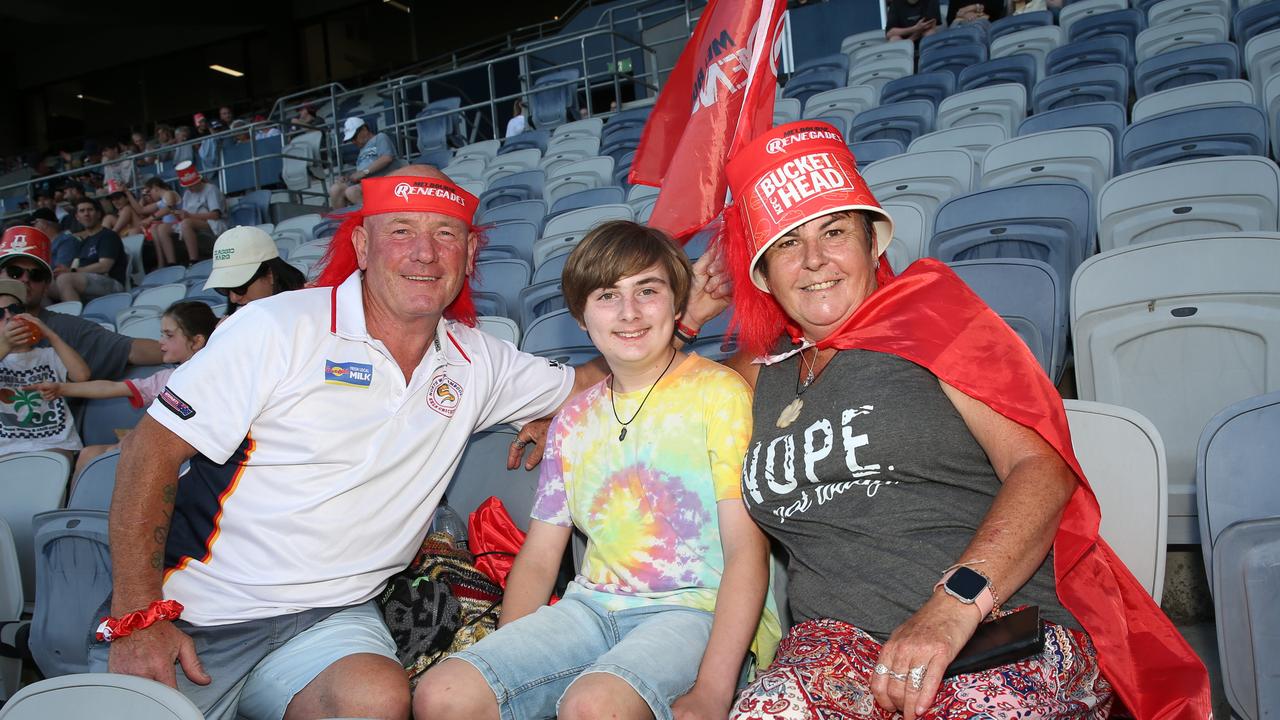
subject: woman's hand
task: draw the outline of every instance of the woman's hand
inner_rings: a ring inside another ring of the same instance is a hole
[[[728,717],[732,704],[732,693],[726,698],[714,698],[711,693],[703,692],[695,685],[690,691],[676,700],[671,707],[673,715],[676,720],[723,720]]]
[[[889,674],[873,674],[870,688],[878,705],[891,712],[900,710],[904,720],[913,720],[932,705],[945,670],[972,636],[981,621],[976,606],[962,604],[942,591],[936,591],[923,607],[895,630],[882,648],[877,663],[907,678],[899,679]],[[911,670],[923,666],[923,679],[918,688],[912,687]]]

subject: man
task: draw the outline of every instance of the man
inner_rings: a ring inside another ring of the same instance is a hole
[[[891,41],[904,39],[915,42],[937,31],[941,18],[938,0],[890,0],[888,7],[886,38]]]
[[[69,269],[72,262],[79,254],[81,239],[72,233],[62,230],[55,213],[51,209],[42,206],[36,209],[29,218],[29,224],[37,229],[47,237],[52,238],[51,245],[51,265],[55,274]]]
[[[211,131],[209,123],[204,113],[198,113],[193,113],[193,123],[195,127],[195,132],[197,136],[204,136],[210,134]]]
[[[112,141],[105,144],[102,151],[103,160],[106,164],[103,169],[103,180],[108,190],[115,192],[134,187],[137,183],[136,171],[132,160],[127,159],[121,160],[120,143]],[[112,186],[113,180],[116,185]]]
[[[56,270],[53,297],[63,302],[86,300],[117,292],[123,292],[127,269],[127,257],[120,236],[112,230],[103,226],[103,214],[97,202],[89,198],[82,198],[76,205],[77,220],[85,227],[76,257],[72,261],[68,269],[60,272]]]
[[[47,235],[32,227],[18,226],[5,231],[0,241],[0,276],[22,281],[27,286],[27,306],[37,310],[38,317],[83,357],[90,367],[91,378],[112,379],[122,376],[127,365],[155,365],[162,363],[162,352],[156,340],[130,338],[107,330],[95,322],[76,316],[53,312],[41,308],[52,281],[53,274],[50,265],[50,244]]]
[[[67,213],[60,218],[61,229],[74,233],[79,233],[83,231],[83,227],[76,218],[76,207],[79,200],[86,197],[82,185],[74,180],[64,185],[63,196],[64,204]]]
[[[208,247],[227,228],[224,219],[225,203],[220,189],[204,180],[192,162],[188,161],[175,166],[180,185],[185,188],[180,207],[173,212],[179,221],[175,226],[163,222],[153,226],[153,235],[156,241],[157,259],[159,266],[177,263],[174,240],[175,229],[185,246],[187,263],[196,262],[200,257],[200,243],[202,239]]]
[[[193,131],[191,127],[183,125],[176,128],[174,136],[174,141],[175,147],[173,151],[172,158],[175,165],[181,164],[185,162],[194,162],[195,150],[195,144],[184,144],[191,140]]]
[[[143,676],[180,688],[210,717],[409,717],[409,688],[386,627],[372,601],[388,577],[409,564],[472,432],[500,423],[521,423],[556,411],[572,393],[604,378],[597,367],[578,372],[521,352],[447,316],[475,319],[466,278],[473,272],[478,239],[472,220],[478,201],[432,167],[412,166],[391,177],[364,180],[365,202],[333,239],[334,255],[317,286],[255,301],[224,321],[214,342],[177,370],[162,395],[124,443],[110,520],[114,591],[105,628],[113,632],[123,614],[149,609],[168,619],[181,603],[181,620],[161,619],[92,651],[93,666]],[[190,458],[190,470],[177,480],[179,466]]]
[[[356,170],[345,178],[335,180],[330,188],[331,208],[336,209],[363,202],[359,182],[366,178],[374,177],[392,169],[392,164],[397,160],[393,144],[385,133],[373,133],[362,118],[349,116],[344,123],[343,142],[352,142],[358,149],[356,164]]]

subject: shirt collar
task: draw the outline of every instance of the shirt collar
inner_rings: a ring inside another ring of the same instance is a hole
[[[331,333],[348,340],[368,342],[372,339],[368,332],[363,304],[362,287],[362,271],[355,271],[342,283],[332,289],[331,302]],[[450,323],[442,318],[436,328],[432,351],[442,354],[447,363],[453,365],[466,365],[471,363],[470,352],[464,349],[455,335],[448,330]]]

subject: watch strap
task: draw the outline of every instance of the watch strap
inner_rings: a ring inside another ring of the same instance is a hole
[[[972,601],[967,601],[945,587],[950,578],[963,566],[958,566],[949,569],[935,585],[934,589],[935,593],[939,588],[943,588],[948,594],[965,604],[973,604],[980,612],[980,618],[985,618],[992,613],[997,604],[995,595],[990,579],[983,574],[971,568],[966,568],[981,576],[987,581],[985,586]]]

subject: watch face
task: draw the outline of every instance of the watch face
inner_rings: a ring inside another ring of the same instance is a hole
[[[988,582],[982,575],[967,567],[959,567],[946,583],[946,587],[960,597],[971,601],[977,598],[983,589],[987,587]]]

